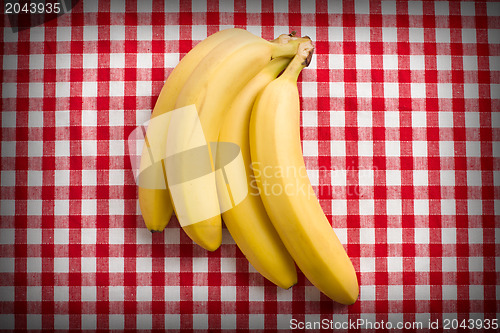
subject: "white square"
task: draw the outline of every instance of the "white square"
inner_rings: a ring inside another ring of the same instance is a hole
[[[110,81],[109,84],[109,95],[112,96],[124,96],[124,82],[122,81]]]
[[[335,169],[331,171],[331,185],[336,186],[345,186],[346,184],[346,170],[336,169]],[[334,152],[334,150],[331,151]]]
[[[409,40],[414,43],[423,43],[424,41],[424,32],[423,28],[409,28]],[[417,1],[411,1],[413,3]],[[423,58],[423,56],[422,56],[418,58]],[[410,12],[410,13],[414,14],[411,12]],[[411,54],[410,57],[411,59]]]
[[[360,257],[360,272],[375,272],[375,260],[374,258],[366,257]]]
[[[15,259],[13,258],[1,258],[0,256],[0,272],[3,273],[11,273],[15,271]],[[27,272],[41,272],[41,259],[37,257],[38,261],[36,264],[35,262],[36,267],[30,266],[30,259],[33,259],[31,258],[27,258]]]
[[[176,314],[165,314],[165,328],[168,329],[179,329],[180,327],[180,315]]]
[[[413,156],[416,157],[426,157],[427,155],[427,141],[412,141],[412,146]]]
[[[387,215],[401,215],[402,213],[402,204],[400,199],[388,199],[386,202]]]
[[[457,300],[457,286],[455,285],[443,285],[442,288],[442,299],[445,300]]]
[[[358,156],[373,156],[373,142],[371,141],[358,141]]]
[[[475,99],[479,98],[479,93],[478,88],[479,88],[478,84],[464,84],[464,98],[468,98]]]
[[[2,128],[15,128],[16,126],[16,112],[10,111],[3,111],[1,112],[2,122]]]
[[[450,43],[450,29],[446,28],[437,28],[435,29],[436,33],[436,43]]]
[[[479,141],[467,141],[466,144],[466,153],[467,157],[481,157],[481,142]]]
[[[109,170],[109,179],[108,183],[110,186],[123,185],[124,181],[124,174],[123,170]]]
[[[64,110],[62,111],[56,111],[55,114],[55,120],[56,126],[61,127],[69,126],[70,123],[69,118],[69,111]],[[57,84],[56,82],[56,86],[57,88]]]
[[[483,244],[483,229],[481,228],[469,228],[468,231],[468,243],[471,244]]]
[[[345,111],[330,111],[330,127],[344,127],[345,125]],[[345,142],[343,142],[341,143],[345,146]],[[344,155],[345,153],[345,147],[344,148]]]
[[[306,170],[307,174],[310,181],[313,186],[318,186],[319,184],[319,171],[317,170]]]
[[[0,244],[4,245],[9,244],[15,244],[15,229],[7,228],[2,228],[2,232],[0,234]]]
[[[193,301],[207,301],[208,299],[208,286],[193,286]]]
[[[98,57],[97,53],[84,53],[83,56],[83,67],[86,68],[97,68],[98,66]]]
[[[413,185],[416,186],[427,186],[428,184],[428,174],[427,170],[414,170],[413,173]]]
[[[384,97],[389,98],[398,98],[399,96],[399,87],[398,83],[384,82]]]
[[[69,272],[69,258],[54,258],[54,273],[65,273]]]
[[[71,27],[57,27],[57,41],[71,41]]]
[[[454,155],[454,141],[439,141],[439,153],[441,157],[453,157]]]
[[[97,114],[96,110],[82,110],[82,115],[81,120],[82,126],[97,126]]]
[[[375,286],[373,285],[360,285],[360,300],[371,301],[375,301],[376,299],[376,293]]]
[[[373,186],[374,184],[374,175],[373,170],[366,169],[368,170],[359,170],[358,174],[359,180],[359,185],[362,186]]]
[[[383,42],[397,42],[397,28],[395,27],[382,27],[382,34]]]
[[[1,149],[2,147],[1,153],[2,151],[2,157],[16,157],[16,141],[2,141],[1,144]],[[29,151],[29,147],[30,147],[28,143],[28,153]]]
[[[54,200],[54,215],[59,216],[67,216],[69,213],[69,201],[67,200]]]
[[[31,199],[27,201],[27,215],[31,215],[36,216],[42,215],[42,200],[35,200]]]
[[[484,268],[483,261],[483,257],[469,257],[469,271],[472,272],[483,272]]]
[[[165,286],[165,301],[179,301],[180,299],[180,290],[179,286]],[[194,295],[194,290],[193,292],[193,297]]]
[[[137,53],[137,68],[152,68],[152,54],[150,53]]]
[[[70,95],[70,83],[68,82],[56,82],[56,97],[69,97]]]
[[[83,28],[83,41],[97,41],[98,39],[98,30],[99,32],[98,26],[92,25],[84,25]]]
[[[13,286],[7,287],[9,286],[0,286],[0,293],[2,302],[14,302],[15,300],[15,289]]]
[[[42,299],[42,287],[40,286],[27,286],[26,289],[26,300],[30,302],[37,301],[41,301]]]
[[[9,83],[3,82],[2,85],[2,97],[5,98],[15,98],[17,95],[17,83]]]
[[[137,257],[136,260],[136,270],[137,272],[146,273],[151,273],[153,269],[152,266],[152,258],[150,257]]]
[[[206,13],[207,11],[207,3],[203,1],[196,1],[192,2],[192,12],[197,12]]]
[[[109,152],[110,156],[124,156],[124,148],[125,144],[123,140],[109,140]]]
[[[500,99],[500,84],[490,84],[490,97],[493,99]],[[495,123],[494,127],[495,126],[498,126],[499,123]]]
[[[384,119],[385,127],[399,127],[400,125],[399,112],[397,111],[388,111],[384,112]]]
[[[54,153],[54,155],[59,157],[62,156],[70,156],[70,146],[69,141],[65,141],[61,140],[55,142]]]
[[[356,0],[355,3],[355,13],[358,14],[369,14],[370,12],[370,7],[369,0]]]
[[[461,3],[460,1],[461,9],[461,15],[464,16],[474,16],[475,14],[475,2],[463,1]]]
[[[375,244],[375,230],[372,228],[361,228],[359,229],[360,233],[360,244]]]
[[[124,287],[122,286],[109,286],[108,289],[108,293],[109,301],[113,302],[116,301],[123,301],[124,299]]]
[[[41,258],[40,258],[31,257],[27,258],[27,272],[41,273],[42,269],[42,265]],[[0,267],[5,269],[10,268],[11,261],[10,262],[11,259],[4,259],[4,262],[0,261],[2,264]],[[12,265],[11,267],[13,269],[8,271],[12,272],[14,269],[14,260],[12,259]],[[28,244],[30,244],[29,241]]]
[[[179,40],[180,36],[179,29],[179,25],[166,25],[165,28],[165,39],[168,40]]]
[[[491,71],[500,71],[500,56],[490,56],[489,59],[489,67]]]
[[[154,0],[141,0],[141,1],[137,3],[137,12],[150,13],[152,12],[152,1]]]
[[[97,184],[97,170],[82,170],[82,185],[87,186],[96,186]]]
[[[81,244],[96,244],[96,229],[94,228],[82,228],[80,234],[81,232]]]
[[[53,287],[54,291],[54,301],[68,301],[69,299],[69,287],[65,286],[55,286]]]
[[[418,272],[429,272],[430,268],[430,261],[429,257],[416,257],[414,258],[415,264],[415,271]]]
[[[496,2],[488,2],[486,3],[487,9],[487,15],[490,16],[496,16],[496,17],[500,16],[500,3]]]
[[[36,110],[38,111],[30,111],[28,112],[29,116],[28,121],[28,126],[31,127],[43,127],[43,112]]]
[[[150,314],[137,314],[136,317],[136,328],[142,330],[150,330],[152,327],[152,315]]]
[[[26,234],[27,232],[27,241],[26,239],[27,244],[41,244],[42,238],[42,234],[41,229],[37,228],[30,228],[32,229],[27,229]]]
[[[430,300],[430,286],[428,285],[415,285],[415,300]]]
[[[31,54],[29,57],[29,68],[32,69],[44,69],[44,55],[42,54]],[[57,62],[57,57],[56,60]],[[17,66],[17,61],[16,64]]]
[[[124,315],[122,314],[111,314],[108,316],[109,322],[109,327],[112,328],[114,329],[112,330],[119,330],[124,328]]]
[[[317,83],[313,82],[302,82],[302,97],[317,97]]]
[[[97,156],[97,141],[95,140],[82,140],[81,144],[82,152],[82,156],[90,156],[94,157]]]
[[[445,15],[445,16],[449,15],[449,7],[447,2],[446,2],[439,1],[434,3],[435,5],[435,15]]]
[[[429,228],[415,228],[414,231],[415,243],[418,244],[429,244],[430,239],[429,236]]]
[[[192,260],[192,268],[193,272],[208,272],[208,258],[204,257],[194,257]]]
[[[143,40],[150,41],[153,39],[152,36],[152,26],[150,25],[140,25],[138,26],[137,27],[137,40]]]
[[[221,258],[221,272],[225,272],[227,273],[231,272],[232,273],[236,272],[236,262],[234,258]]]
[[[343,216],[347,215],[347,201],[345,200],[340,199],[336,199],[332,201],[332,215],[337,216]]]
[[[82,257],[81,260],[81,269],[82,273],[95,273],[96,271],[96,258],[94,257]]]
[[[370,111],[358,111],[357,114],[357,121],[358,127],[371,127],[372,125],[372,112]]]
[[[401,171],[399,170],[386,170],[386,185],[389,186],[400,186],[401,184]]]
[[[344,97],[345,93],[344,87],[344,83],[342,82],[330,82],[329,89],[330,87],[330,97]]]
[[[414,111],[411,113],[412,123],[412,127],[426,127],[427,123],[426,111]]]
[[[462,57],[463,61],[463,68],[464,70],[477,71],[478,69],[477,56],[464,56]]]
[[[403,270],[403,262],[402,257],[388,257],[387,260],[387,271],[390,272],[402,272]]]
[[[259,302],[264,301],[264,288],[261,286],[249,286],[249,301],[252,302]]]
[[[423,55],[410,55],[410,69],[413,70],[424,70],[425,68],[425,56]],[[389,62],[388,65],[389,66],[390,66]],[[385,69],[385,64],[384,67]]]
[[[274,8],[273,8],[275,13],[288,13],[288,1],[286,0],[274,0]]]
[[[455,171],[453,170],[440,170],[440,185],[443,186],[454,186],[455,184]]]
[[[30,82],[29,85],[29,97],[32,98],[42,98],[44,95],[44,84],[42,83],[34,82]]]
[[[398,69],[398,56],[394,54],[384,54],[383,57],[383,69]],[[390,83],[393,85],[397,85],[397,83]],[[383,83],[387,83],[388,85],[388,81]]]
[[[308,111],[304,110],[302,113],[302,126],[305,127],[317,127],[318,123],[317,124],[318,117],[318,113],[315,111]]]
[[[109,260],[109,272],[118,273],[123,273],[124,271],[124,258],[122,257],[110,257]]]
[[[318,156],[318,145],[317,141],[313,141],[305,140],[303,142],[302,140],[303,150],[303,155],[306,156]]]
[[[82,85],[82,97],[97,97],[97,82],[83,82]]]
[[[83,199],[81,202],[81,215],[91,215],[95,216],[97,214],[96,207],[96,200],[94,199]]]
[[[110,199],[109,202],[109,214],[112,215],[123,215],[124,213],[124,200],[122,199]]]
[[[232,329],[236,329],[236,318],[237,318],[236,314],[231,314],[225,313],[221,315],[221,328],[223,328],[225,330]]]
[[[414,214],[417,215],[428,215],[429,213],[429,201],[426,199],[415,199],[414,202]]]
[[[152,297],[152,287],[150,286],[137,286],[136,291],[136,301],[141,302],[151,302],[153,298]]]
[[[451,70],[451,56],[447,55],[438,55],[436,56],[437,66],[437,70]]]
[[[402,300],[403,298],[403,286],[401,285],[389,285],[388,288],[388,300]]]
[[[164,267],[165,272],[179,272],[180,270],[180,259],[178,258],[170,258],[166,257],[165,260],[165,269]]]
[[[402,229],[400,228],[387,228],[387,243],[390,244],[401,244],[402,242]]]
[[[482,207],[483,201],[479,199],[469,199],[468,201],[467,199],[468,211],[468,215],[482,215]]]
[[[426,96],[426,88],[425,83],[411,83],[411,97],[414,98],[425,98]],[[425,114],[424,112],[419,112],[418,113],[422,114],[422,113]],[[416,113],[418,112],[416,112],[411,113],[413,114]]]
[[[65,228],[54,228],[54,244],[69,244],[69,229]]]
[[[110,3],[110,12],[115,13],[124,13],[125,11],[125,1],[113,1],[111,2]]]
[[[400,156],[400,142],[398,141],[386,141],[386,145],[385,146],[386,150],[385,155],[388,156]]]
[[[232,301],[232,302],[236,301],[236,287],[234,286],[221,286],[221,301]]]
[[[342,0],[328,0],[328,13],[331,14],[342,14],[343,12],[343,7]],[[252,2],[251,0],[247,0],[247,4],[249,1]]]
[[[499,44],[500,42],[500,29],[488,29],[488,43],[493,44]]]
[[[360,215],[364,215],[373,216],[374,212],[374,200],[370,200],[366,199],[367,200],[359,200],[359,213]]]
[[[357,97],[366,98],[371,98],[372,96],[372,87],[371,83],[367,82],[359,82],[356,84],[357,88]]]
[[[43,176],[43,172],[41,171],[30,171],[30,170],[26,173],[28,173],[27,180],[28,186],[42,186]],[[15,177],[15,172],[11,172],[12,173]]]
[[[456,228],[441,228],[441,239],[442,237],[441,243],[444,244],[456,244]]]
[[[86,301],[95,302],[96,300],[96,287],[94,286],[82,286],[81,289],[81,299],[82,301]]]
[[[207,26],[203,25],[195,25],[193,26],[192,27],[192,39],[195,40],[203,40],[206,38],[207,38],[208,33],[207,32]],[[201,2],[193,2],[193,7],[195,3],[203,3]]]
[[[462,43],[466,44],[467,43],[471,43],[475,44],[476,42],[476,30],[474,29],[462,29]]]
[[[370,28],[368,27],[355,27],[355,34],[356,42],[369,42],[370,40]]]
[[[123,53],[111,53],[109,54],[110,58],[110,68],[125,68],[125,54]],[[113,82],[115,81],[111,81],[110,83]]]
[[[30,27],[30,41],[33,42],[41,42],[45,41],[45,26],[43,25],[41,26],[33,27],[35,26]]]
[[[121,25],[112,25],[109,27],[110,31],[110,40],[125,40],[125,26]]]
[[[193,329],[198,330],[208,329],[208,315],[206,314],[193,314]]]
[[[82,314],[81,317],[81,328],[85,330],[95,329],[97,326],[97,315],[87,314]]]
[[[54,329],[58,330],[63,329],[68,329],[69,327],[69,315],[54,315]],[[68,300],[67,298],[66,301]]]
[[[396,14],[396,2],[394,1],[382,1],[382,14],[385,15],[389,14],[392,15]],[[413,13],[409,11],[409,13],[413,14]]]
[[[445,272],[456,272],[457,270],[457,262],[456,257],[442,257],[442,271]]]
[[[265,326],[264,321],[265,318],[263,314],[249,314],[249,327],[251,330],[255,330],[260,329],[258,330],[264,329]]]
[[[479,112],[465,112],[465,127],[468,128],[479,128],[480,126],[480,121]]]
[[[480,285],[469,285],[469,299],[472,300],[484,300],[484,286]],[[497,291],[499,287],[497,285]]]
[[[56,67],[59,69],[67,69],[71,68],[71,54],[56,54]],[[85,53],[84,55],[83,54],[85,60]],[[30,63],[31,65],[31,60]]]

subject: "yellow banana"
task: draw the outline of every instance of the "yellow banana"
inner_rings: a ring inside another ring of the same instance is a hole
[[[258,97],[253,109],[250,124],[250,141],[252,165],[262,200],[269,217],[283,242],[298,266],[309,280],[321,291],[333,300],[343,304],[353,304],[358,296],[359,288],[354,268],[342,245],[324,214],[308,178],[302,154],[300,134],[300,105],[297,84],[297,78],[301,70],[308,65],[314,48],[311,43],[301,43],[297,54],[282,75],[269,84]]]
[[[287,56],[291,57],[296,53],[299,41],[291,37],[272,42],[254,36],[250,38],[231,38],[221,43],[208,54],[199,64],[190,76],[179,94],[176,104],[176,109],[194,105],[198,113],[208,150],[208,155],[205,164],[209,164],[214,171],[213,157],[210,148],[210,142],[217,142],[220,128],[225,113],[234,98],[250,79],[256,75],[273,57]],[[193,241],[209,251],[214,251],[220,246],[222,235],[221,219],[215,177],[215,171],[207,174],[195,180],[186,175],[191,172],[192,166],[188,159],[180,159],[177,164],[173,164],[170,174],[175,174],[176,180],[182,179],[187,181],[177,182],[175,187],[169,186],[175,211],[181,225],[186,233]],[[192,132],[188,130],[190,126],[174,125],[171,122],[168,137],[173,151],[178,152],[186,151],[193,148]],[[171,179],[167,166],[167,179]],[[176,171],[171,171],[175,167]]]
[[[257,190],[248,194],[245,199],[234,207],[222,213],[222,217],[227,228],[240,249],[255,269],[269,280],[282,288],[287,289],[297,283],[297,274],[294,262],[282,242],[268,217]],[[235,180],[243,184],[231,184],[231,187],[238,186],[247,186],[250,192],[253,178],[253,173],[250,168],[251,160],[250,156],[249,127],[251,113],[256,98],[259,92],[282,72],[289,62],[290,58],[276,58],[265,67],[245,86],[234,100],[224,120],[219,137],[220,146],[227,142],[236,144],[241,150],[244,168],[243,178]],[[224,156],[223,145],[217,149],[217,165]],[[218,189],[225,186],[224,182],[217,182]]]
[[[141,211],[146,227],[151,231],[162,231],[168,223],[171,217],[173,209],[164,172],[163,158],[164,158],[167,133],[166,128],[169,121],[165,118],[156,118],[174,109],[178,95],[190,75],[202,59],[220,43],[233,37],[246,38],[253,35],[246,30],[233,28],[222,30],[211,35],[194,47],[191,51],[187,53],[169,75],[157,99],[145,137],[145,142],[141,157],[141,170],[150,168],[149,172],[142,179],[139,183],[138,195]],[[162,161],[155,165],[154,161]]]

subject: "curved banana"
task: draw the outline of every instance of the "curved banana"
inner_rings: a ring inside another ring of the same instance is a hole
[[[219,131],[225,113],[234,98],[250,79],[256,75],[273,57],[285,56],[292,57],[297,51],[299,40],[290,37],[284,41],[270,42],[254,35],[253,38],[231,38],[220,44],[202,60],[186,82],[177,99],[176,108],[180,108],[192,105],[196,107],[208,148],[209,162],[204,163],[211,165],[212,172],[199,179],[199,183],[188,181],[176,184],[175,188],[169,186],[175,211],[181,225],[186,233],[193,241],[209,251],[215,251],[220,245],[222,237],[222,229],[212,152],[210,150],[210,143],[218,141]],[[176,152],[190,150],[190,146],[192,133],[179,130],[183,126],[170,125],[174,130],[167,140],[171,140],[171,144]],[[176,173],[176,178],[191,179],[182,170],[190,170],[190,164],[187,159],[179,162],[176,168],[180,173]],[[200,206],[204,209],[205,216],[201,217],[200,212]],[[171,179],[167,166],[167,179]]]
[[[357,300],[359,290],[357,279],[353,266],[343,247],[325,216],[308,178],[302,154],[300,132],[300,105],[297,84],[297,78],[301,70],[308,65],[314,48],[308,41],[300,46],[297,54],[282,75],[268,85],[258,97],[253,109],[250,124],[250,141],[252,164],[258,187],[266,210],[281,239],[298,266],[309,280],[321,291],[333,300],[343,304],[352,304]]]
[[[145,142],[141,157],[141,170],[151,168],[147,174],[146,179],[140,177],[138,195],[141,211],[146,227],[153,232],[161,232],[167,225],[171,217],[173,209],[164,172],[164,159],[168,119],[162,118],[155,118],[174,109],[178,95],[190,75],[203,58],[220,43],[233,37],[246,38],[253,35],[244,29],[231,28],[214,33],[198,44],[190,51],[182,59],[169,75],[157,99],[145,137]],[[154,163],[154,161],[161,161],[161,163]],[[158,184],[152,186],[149,184]]]
[[[297,274],[294,262],[277,233],[267,215],[257,190],[247,194],[245,199],[234,207],[222,213],[222,217],[226,226],[239,248],[256,270],[269,280],[282,288],[287,289],[297,283]],[[250,117],[255,100],[259,92],[282,72],[291,59],[286,58],[276,58],[260,71],[241,91],[235,99],[227,113],[220,131],[219,140],[220,145],[227,142],[235,143],[240,149],[245,170],[242,178],[236,181],[243,183],[236,185],[249,187],[250,192],[252,188],[253,173],[250,168],[251,162],[250,154],[249,131]],[[223,157],[224,152],[220,152],[224,146],[217,148],[217,165]],[[218,188],[225,187],[224,182],[217,182]]]

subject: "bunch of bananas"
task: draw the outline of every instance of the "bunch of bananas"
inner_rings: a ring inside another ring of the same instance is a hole
[[[296,265],[315,286],[331,299],[343,304],[353,304],[358,296],[358,284],[354,268],[343,247],[325,216],[308,178],[302,155],[300,133],[300,108],[297,78],[303,68],[309,65],[314,48],[309,38],[283,34],[270,42],[242,29],[226,29],[211,35],[186,54],[168,77],[158,99],[145,135],[145,142],[141,159],[141,170],[146,177],[139,181],[139,203],[146,226],[151,231],[162,231],[168,223],[174,210],[182,228],[192,240],[207,250],[214,251],[220,246],[222,235],[222,219],[236,243],[253,267],[269,280],[282,288],[288,289],[297,282]]]

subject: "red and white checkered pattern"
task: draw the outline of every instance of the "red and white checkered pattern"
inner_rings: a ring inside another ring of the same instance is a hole
[[[189,3],[181,0],[150,1],[80,1],[71,12],[36,28],[13,33],[4,14],[0,34],[2,71],[1,116],[0,329],[7,330],[32,328],[59,329],[103,329],[112,328],[263,329],[290,328],[290,319],[312,322],[327,318],[340,322],[362,318],[368,321],[421,322],[425,328],[430,320],[482,318],[491,319],[499,317],[499,269],[500,150],[500,2],[303,1],[293,0],[256,1],[228,0]],[[300,77],[303,147],[308,171],[325,211],[354,264],[360,282],[360,298],[353,306],[342,306],[329,300],[300,275],[298,284],[289,290],[280,290],[258,274],[239,251],[225,229],[221,248],[212,254],[193,244],[174,219],[162,234],[150,234],[144,226],[137,204],[137,191],[127,152],[127,138],[133,129],[147,120],[166,77],[184,54],[209,34],[236,25],[268,39],[292,30],[311,37],[317,48],[311,64]]]

